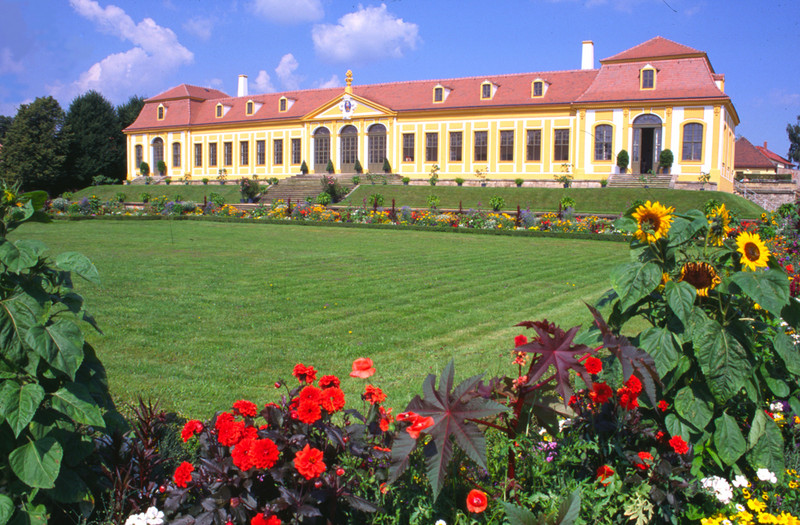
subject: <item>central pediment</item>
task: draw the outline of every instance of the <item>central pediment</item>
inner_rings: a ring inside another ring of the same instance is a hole
[[[302,120],[349,120],[365,118],[376,118],[397,115],[395,112],[375,102],[351,93],[345,92],[338,96],[304,116]]]

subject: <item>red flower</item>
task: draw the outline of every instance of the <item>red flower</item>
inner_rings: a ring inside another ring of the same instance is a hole
[[[424,417],[418,416],[406,430],[413,439],[417,439],[421,431],[426,429],[434,425],[434,421],[432,417]]]
[[[412,411],[402,413],[398,414],[396,420],[399,422],[407,421],[408,420],[412,420],[419,417],[416,413]]]
[[[298,419],[303,422],[308,424],[312,424],[321,418],[321,407],[317,402],[309,401],[301,401],[297,410]]]
[[[181,432],[181,436],[184,442],[186,442],[192,437],[196,434],[202,432],[204,426],[200,421],[196,420],[188,420],[184,426]]]
[[[670,445],[677,454],[685,454],[689,451],[688,445],[681,436],[673,436],[669,441]]]
[[[604,466],[599,467],[597,471],[597,479],[604,485],[606,485],[611,482],[606,482],[607,479],[614,475],[615,471],[607,465],[602,465]]]
[[[266,519],[264,517],[264,513],[260,513],[253,517],[250,522],[250,525],[281,525],[281,520],[277,516],[273,515]]]
[[[388,410],[381,406],[379,407],[380,413],[381,418],[379,424],[380,429],[384,432],[388,431],[389,426],[393,420],[391,413],[393,409],[388,409]]]
[[[588,373],[593,374],[599,374],[602,370],[602,361],[596,357],[590,356],[585,361],[584,365]]]
[[[315,403],[319,403],[322,392],[321,390],[313,386],[310,385],[303,388],[299,393],[298,398],[301,402],[304,401],[309,401]]]
[[[595,382],[592,387],[593,391],[589,394],[592,400],[600,404],[604,404],[610,399],[613,394],[613,390],[604,382]]]
[[[173,478],[176,485],[180,488],[186,488],[187,483],[191,481],[191,474],[194,470],[193,464],[183,461],[177,468],[174,474]]]
[[[369,358],[357,358],[352,364],[352,371],[350,372],[350,376],[353,377],[365,379],[371,377],[375,373],[375,369],[373,365],[373,361]]]
[[[514,339],[515,347],[518,347],[524,345],[528,343],[528,339],[525,335],[519,334],[521,335],[517,335]]]
[[[576,396],[574,395],[572,395],[569,399],[568,401],[568,405],[571,406],[577,404],[578,400]]]
[[[792,264],[788,264],[785,268],[787,272],[787,273],[792,274],[794,273],[794,268]]]
[[[523,366],[526,364],[527,358],[527,354],[524,352],[518,351],[520,352],[514,351],[513,352],[514,358],[512,362],[513,365]]]
[[[642,392],[642,384],[638,378],[632,375],[631,375],[628,380],[623,384],[629,388],[634,395],[637,396]]]
[[[234,465],[242,471],[246,471],[254,466],[251,454],[251,450],[254,440],[249,438],[245,438],[240,440],[231,451],[231,457]]]
[[[665,435],[663,431],[658,431],[655,436],[656,440],[660,442],[664,439]]]
[[[638,394],[633,391],[627,387],[625,387],[618,390],[617,392],[619,399],[619,404],[626,410],[632,410],[638,407]]]
[[[468,495],[466,501],[467,510],[472,513],[483,513],[487,507],[488,502],[487,495],[482,491],[473,488]]]
[[[218,416],[215,424],[215,428],[217,431],[217,438],[219,443],[224,446],[234,446],[242,437],[245,430],[245,422],[235,422],[233,414],[226,412],[224,412]]]
[[[331,387],[325,389],[321,392],[320,401],[322,407],[329,413],[334,413],[345,407],[345,396],[342,390],[337,387]]]
[[[658,403],[658,408],[663,412],[667,411],[668,407],[669,409],[669,404],[664,400],[660,400]]]
[[[362,395],[362,399],[367,400],[371,405],[379,404],[386,400],[386,394],[379,388],[372,385],[366,385],[365,391]]]
[[[643,451],[636,454],[641,461],[641,463],[636,463],[636,467],[642,470],[647,470],[654,458],[649,452]]]
[[[326,375],[319,379],[319,387],[324,389],[325,388],[329,388],[333,387],[336,388],[340,387],[340,382],[339,378],[333,375]]]
[[[276,445],[272,440],[266,438],[264,439],[258,439],[253,441],[250,450],[250,456],[255,467],[261,469],[269,469],[277,462],[279,455],[279,451]]]
[[[301,363],[295,365],[293,370],[292,375],[296,377],[300,382],[313,383],[316,378],[317,371],[312,367],[307,367]]]
[[[251,402],[247,400],[237,400],[233,405],[233,409],[241,415],[247,417],[255,417],[257,413],[257,408],[256,404]]]
[[[294,461],[294,465],[297,470],[305,479],[310,480],[320,475],[326,470],[326,466],[323,460],[323,452],[314,448],[310,448],[307,443],[302,450],[297,452]]]

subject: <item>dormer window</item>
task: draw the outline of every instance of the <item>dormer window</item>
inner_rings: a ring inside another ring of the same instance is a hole
[[[650,90],[655,89],[656,81],[656,70],[652,66],[648,65],[640,70],[640,89],[645,90]]]
[[[216,118],[221,118],[223,115],[223,108],[222,104],[217,104],[216,109]]]
[[[254,105],[253,101],[248,101],[246,104],[246,113],[248,116],[253,114],[254,112]]]
[[[165,108],[164,106],[160,104],[157,109],[157,120],[164,120],[165,116]]]
[[[492,83],[487,81],[481,85],[481,99],[491,99],[493,94],[493,87]]]
[[[435,87],[434,90],[434,102],[442,102],[444,99],[443,88],[441,87]]]
[[[283,112],[287,111],[287,99],[283,96],[279,101],[279,112]]]
[[[531,97],[536,98],[543,97],[547,91],[548,85],[544,80],[536,78],[531,85]]]

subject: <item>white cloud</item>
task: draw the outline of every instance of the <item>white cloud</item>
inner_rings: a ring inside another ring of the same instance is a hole
[[[0,74],[11,73],[19,73],[23,71],[22,61],[14,61],[11,49],[7,47],[3,47],[0,51]]]
[[[402,57],[405,51],[415,49],[419,39],[417,25],[396,17],[387,11],[386,4],[379,7],[359,7],[357,11],[345,15],[339,19],[337,25],[321,24],[315,25],[312,30],[312,38],[317,54],[325,59],[336,62],[365,62],[389,57],[398,58]]]
[[[783,88],[773,88],[769,94],[769,100],[774,105],[785,107],[800,106],[800,93],[792,93]]]
[[[316,87],[321,89],[337,87],[343,86],[338,76],[335,73],[331,78],[326,81],[321,80],[316,83]]]
[[[324,10],[320,0],[254,0],[251,5],[254,12],[263,17],[271,21],[282,24],[294,24],[306,22],[311,22],[319,20],[324,16]]]
[[[137,24],[119,7],[112,5],[102,8],[95,0],[70,0],[70,4],[78,14],[94,22],[102,32],[116,36],[121,40],[129,42],[135,46],[127,51],[113,54],[96,63],[80,76],[78,80],[67,86],[56,86],[52,88],[53,94],[60,98],[70,98],[92,89],[97,90],[113,100],[122,100],[131,93],[145,91],[160,87],[161,79],[179,66],[193,62],[193,53],[179,43],[175,33],[168,28],[160,26],[151,18],[146,18]]]
[[[208,87],[216,89],[223,90],[224,83],[222,79],[218,78],[212,78],[212,79],[208,81]]]
[[[185,22],[183,25],[183,29],[203,40],[209,40],[212,34],[213,25],[213,21],[209,18],[195,17]]]
[[[299,65],[293,54],[289,53],[282,57],[275,71],[284,89],[289,90],[297,90],[303,77],[294,74],[294,72],[298,69]]]
[[[258,93],[271,93],[276,91],[276,90],[271,81],[269,74],[264,70],[260,70],[254,82],[255,91]]]

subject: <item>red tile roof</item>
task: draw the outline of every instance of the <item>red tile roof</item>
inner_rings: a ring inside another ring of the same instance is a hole
[[[734,170],[755,168],[760,169],[774,169],[775,165],[756,147],[751,144],[746,138],[742,137],[735,141]]]
[[[186,84],[182,84],[170,89],[153,97],[146,99],[147,102],[183,98],[193,98],[205,100],[215,98],[227,97],[228,95],[222,91],[210,88],[200,87]]]
[[[704,52],[692,48],[675,42],[659,36],[658,36],[613,56],[600,60],[601,64],[629,61],[638,61],[658,58],[683,56],[687,55],[692,56],[705,56]]]
[[[793,167],[793,164],[788,160],[762,146],[754,146],[758,151],[772,162],[774,163],[781,164],[788,168]]]

